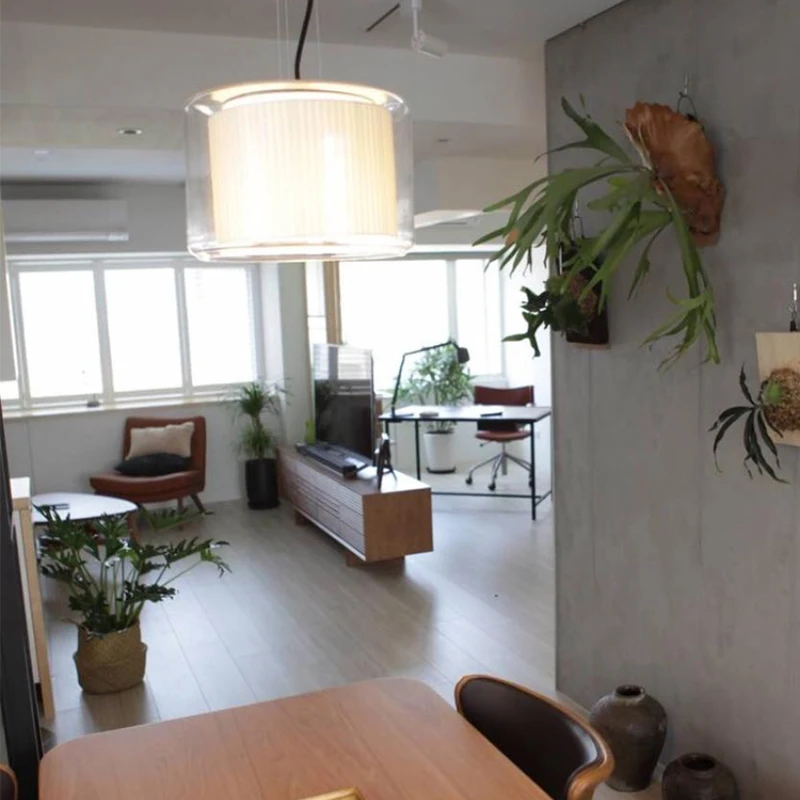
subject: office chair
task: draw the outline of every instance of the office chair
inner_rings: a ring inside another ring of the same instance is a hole
[[[456,706],[459,713],[549,796],[555,800],[591,800],[596,787],[609,778],[613,771],[614,760],[609,747],[597,731],[575,713],[551,699],[515,684],[488,676],[474,675],[461,678],[455,689]]]
[[[498,472],[506,476],[508,460],[528,471],[530,484],[531,463],[506,452],[508,443],[528,439],[532,433],[527,427],[522,428],[517,423],[497,420],[485,420],[477,423],[476,438],[482,441],[482,445],[494,442],[501,444],[501,452],[496,455],[477,464],[470,469],[466,481],[467,486],[473,484],[473,472],[485,466],[492,464],[491,480],[488,489],[495,492]],[[534,386],[529,386],[514,388],[498,388],[475,385],[474,390],[474,401],[476,405],[526,406],[534,404]]]

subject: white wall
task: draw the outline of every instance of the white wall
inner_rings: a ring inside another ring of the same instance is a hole
[[[415,213],[441,209],[481,209],[518,191],[524,184],[525,178],[535,170],[534,160],[540,151],[532,141],[530,159],[509,158],[461,157],[447,157],[426,159],[416,164],[415,177]]]
[[[280,382],[286,391],[284,410],[284,429],[282,438],[289,443],[296,443],[304,440],[306,421],[312,417],[310,363],[307,316],[305,273],[304,265],[296,263],[266,263],[261,265],[261,300],[267,379]]]
[[[122,459],[122,441],[125,417],[132,415],[173,418],[197,415],[205,416],[207,425],[207,471],[206,490],[201,496],[205,502],[215,502],[234,499],[242,496],[242,469],[234,449],[234,435],[231,412],[225,404],[216,403],[135,410],[88,410],[70,414],[19,419],[5,417],[4,421],[10,471],[12,476],[30,476],[35,493],[58,491],[90,492],[89,476],[109,470]]]
[[[541,355],[536,357],[528,342],[508,342],[503,345],[507,379],[510,386],[534,385],[535,404],[549,407],[552,403],[552,374],[551,351],[552,336],[549,330],[541,330],[537,338]],[[523,332],[527,326],[521,316],[520,306],[524,296],[521,290],[523,285],[538,293],[542,291],[547,277],[547,268],[534,257],[534,266],[528,274],[518,270],[508,281],[505,287],[505,335]],[[550,421],[537,424],[535,431],[537,452],[537,473],[541,481],[549,482],[552,471],[552,430]],[[526,457],[526,453],[519,453],[522,457]]]

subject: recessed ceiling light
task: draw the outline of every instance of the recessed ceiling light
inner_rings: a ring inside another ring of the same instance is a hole
[[[125,136],[139,136],[143,134],[143,130],[141,128],[127,127],[122,127],[117,130],[118,135]]]
[[[50,155],[50,151],[47,149],[35,149],[32,154],[38,159],[43,159]]]

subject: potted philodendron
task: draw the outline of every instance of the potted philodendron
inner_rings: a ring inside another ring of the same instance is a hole
[[[238,450],[245,458],[245,482],[248,507],[255,509],[269,509],[279,506],[275,452],[276,436],[265,421],[265,417],[272,417],[276,422],[281,420],[281,397],[284,392],[278,385],[253,382],[237,389],[233,403],[236,414],[240,421],[238,432]]]
[[[74,658],[80,685],[86,693],[101,694],[123,691],[141,683],[144,678],[147,646],[141,639],[140,617],[146,603],[162,601],[175,595],[174,580],[204,562],[215,565],[221,575],[230,568],[214,550],[227,542],[194,538],[158,544],[141,543],[132,538],[124,515],[104,516],[90,524],[61,517],[51,507],[37,509],[45,518],[47,530],[40,569],[43,575],[67,585],[69,608],[77,614],[78,643]],[[143,512],[153,530],[162,531],[182,524],[190,512]],[[193,559],[177,573],[169,575],[171,567],[188,559]]]
[[[441,347],[425,353],[416,364],[400,391],[400,397],[405,402],[424,405],[431,403],[438,406],[455,406],[472,396],[471,378],[468,369],[459,362],[455,347]],[[439,474],[456,472],[455,451],[453,435],[455,423],[447,421],[430,421],[422,439],[428,472]]]

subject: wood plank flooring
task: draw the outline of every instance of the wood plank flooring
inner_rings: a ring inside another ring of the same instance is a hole
[[[451,703],[454,683],[465,673],[492,673],[543,691],[554,691],[554,556],[550,504],[542,504],[540,521],[532,523],[526,501],[436,498],[434,522],[435,552],[406,558],[406,563],[347,568],[341,548],[311,526],[297,526],[288,506],[272,512],[251,511],[238,502],[215,505],[213,515],[195,521],[181,534],[226,539],[231,545],[225,554],[234,572],[220,579],[214,569],[204,564],[178,581],[178,597],[147,608],[142,618],[143,637],[149,649],[145,684],[128,692],[106,696],[84,695],[77,684],[72,658],[77,633],[70,623],[62,587],[42,579],[57,713],[50,727],[57,742],[94,732],[185,716],[376,677],[406,676],[424,680]],[[604,788],[598,798],[617,796]]]

